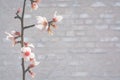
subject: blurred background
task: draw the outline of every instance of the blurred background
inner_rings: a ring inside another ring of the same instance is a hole
[[[40,31],[36,28],[31,28],[25,31],[25,40],[33,43],[36,48],[32,50],[34,51],[37,59],[37,60],[41,62],[40,65],[36,66],[33,70],[36,74],[36,76],[34,80],[120,80],[120,0],[42,0],[40,4],[39,5],[39,9],[35,11],[31,10],[30,6],[30,2],[31,1],[27,0],[27,3],[25,17],[25,25],[28,25],[36,23],[35,15],[36,16],[42,16],[47,17],[48,20],[51,20],[55,11],[59,11],[57,12],[65,18],[61,21],[63,22],[58,23],[58,27],[55,31],[54,29],[54,34],[53,36],[49,36],[47,32],[43,31]],[[1,43],[0,50],[0,80],[21,80],[21,63],[20,46],[19,44],[14,47],[11,46],[11,42],[6,40],[6,36],[4,33],[5,31],[10,32],[11,30],[15,30],[20,31],[20,21],[14,19],[15,13],[20,6],[21,8],[23,4],[23,0],[0,0],[0,45]],[[27,79],[25,80],[32,80],[28,73],[27,75]]]

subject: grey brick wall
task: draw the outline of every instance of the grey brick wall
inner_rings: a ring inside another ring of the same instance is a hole
[[[59,26],[57,30],[55,30],[55,34],[53,36],[49,36],[46,32],[41,32],[37,29],[36,28],[32,28],[27,31],[26,30],[25,39],[28,40],[33,43],[36,47],[34,50],[35,54],[36,52],[37,59],[41,62],[39,66],[38,66],[33,70],[35,71],[37,75],[36,74],[35,80],[120,80],[120,0],[42,0],[42,3],[39,5],[39,9],[36,11],[31,11],[30,6],[28,3],[25,17],[26,19],[26,25],[31,24],[35,22],[35,16],[41,15],[42,16],[46,16],[49,20],[53,15],[54,11],[58,11],[59,13],[63,15],[64,19],[61,23],[58,24]],[[16,11],[18,7],[23,5],[22,4],[23,0],[0,0],[0,45],[1,43],[0,50],[0,80],[20,80],[21,78],[20,53],[20,45],[18,45],[14,48],[11,47],[11,43],[9,41],[5,40],[6,35],[3,33],[6,31],[16,30],[20,30],[20,24],[18,20],[14,20],[15,11]],[[30,79],[29,75],[27,80],[31,80],[31,77]]]

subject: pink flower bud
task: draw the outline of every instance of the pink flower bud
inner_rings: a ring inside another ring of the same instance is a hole
[[[21,36],[19,35],[21,35],[19,31],[18,33],[16,30],[15,35]]]
[[[30,64],[29,67],[32,68],[36,66],[34,64]]]
[[[20,13],[21,12],[21,8],[18,8],[17,13]]]
[[[53,19],[54,22],[58,22],[62,20],[64,18],[60,15],[57,15],[57,11],[55,11],[53,18]]]
[[[33,10],[37,10],[38,8],[38,4],[35,2],[34,1],[31,5],[31,7]]]
[[[56,22],[57,22],[57,18],[53,18],[53,21]]]
[[[20,36],[21,35],[20,32],[16,31],[11,31],[11,34],[14,36]]]

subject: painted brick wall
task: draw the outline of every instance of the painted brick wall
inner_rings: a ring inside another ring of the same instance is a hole
[[[26,25],[31,24],[36,21],[35,20],[35,16],[46,16],[49,20],[53,15],[54,11],[58,11],[59,13],[63,15],[64,19],[61,23],[58,24],[58,28],[53,36],[49,36],[46,32],[41,32],[37,29],[36,28],[32,28],[27,31],[26,32],[25,37],[26,35],[25,40],[28,40],[33,43],[36,47],[34,50],[35,54],[36,52],[37,59],[41,62],[39,66],[38,66],[33,70],[35,71],[37,75],[36,74],[35,80],[120,80],[120,0],[42,0],[42,2],[39,6],[39,8],[37,11],[33,11],[30,9],[30,5],[27,5],[25,17],[26,23]],[[0,45],[1,43],[0,50],[0,80],[20,80],[21,78],[20,53],[19,55],[20,50],[20,46],[18,45],[14,48],[11,47],[11,43],[9,41],[5,40],[5,36],[7,36],[3,33],[6,31],[10,31],[16,29],[16,30],[20,30],[19,21],[14,19],[15,12],[18,7],[23,5],[22,4],[23,0],[0,0],[0,34]],[[28,80],[31,80],[29,76],[28,75]]]

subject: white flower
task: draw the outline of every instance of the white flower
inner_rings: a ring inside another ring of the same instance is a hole
[[[35,66],[39,65],[40,62],[36,61],[34,63]]]
[[[38,4],[35,2],[34,1],[31,5],[31,7],[33,10],[37,10],[38,8]]]
[[[9,40],[13,41],[12,42],[12,46],[14,47],[16,43],[16,41],[14,35],[11,34],[7,32],[4,33],[8,35],[7,36],[6,39]]]
[[[26,61],[30,61],[31,57],[33,60],[35,58],[35,54],[31,52],[26,52],[22,54],[22,56],[25,60]]]
[[[7,32],[4,33],[8,35],[7,36],[6,39],[10,39],[10,40],[15,37],[11,34]]]
[[[31,52],[31,48],[29,47],[24,47],[22,48],[21,49],[22,53],[22,57],[27,61],[31,61],[31,59],[34,60],[35,58],[35,54]]]
[[[31,52],[29,57],[31,58],[35,58],[35,54]]]
[[[34,48],[36,47],[31,43],[29,43],[28,46]]]
[[[46,18],[44,17],[38,16],[36,17],[37,21],[37,24],[34,26],[41,30],[43,29],[47,29],[48,27],[48,22]]]
[[[57,15],[57,11],[55,11],[53,18],[53,19],[54,22],[58,22],[62,20],[64,18],[60,15]]]

